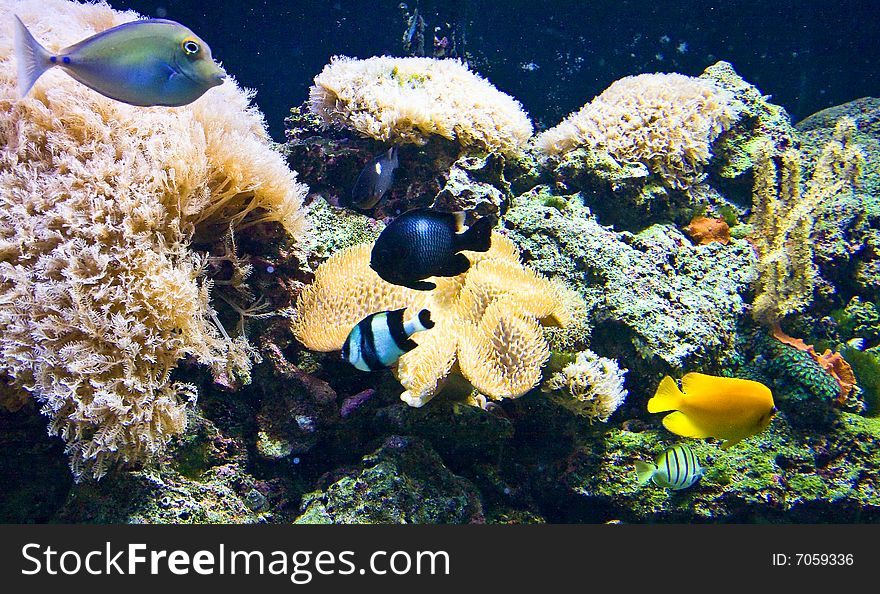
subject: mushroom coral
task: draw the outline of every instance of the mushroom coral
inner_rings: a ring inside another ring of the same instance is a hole
[[[458,372],[478,390],[491,399],[515,398],[535,387],[541,379],[541,369],[549,356],[549,349],[539,324],[566,325],[570,315],[564,305],[561,287],[522,265],[514,242],[495,232],[488,252],[463,252],[473,264],[468,271],[455,277],[432,278],[437,285],[432,291],[421,292],[386,283],[368,267],[373,244],[354,246],[337,253],[317,269],[315,282],[299,296],[293,329],[297,339],[310,349],[327,352],[341,349],[349,331],[362,318],[379,311],[407,307],[409,316],[423,308],[429,309],[436,324],[432,329],[411,336],[418,346],[400,358],[395,373],[405,389],[400,398],[411,406],[420,407],[432,399],[450,373]]]
[[[229,79],[191,104],[179,108],[137,107],[105,98],[56,68],[44,74],[25,98],[17,96],[12,18],[0,21],[0,217],[0,374],[11,388],[32,394],[50,419],[49,432],[63,437],[76,479],[87,471],[99,478],[113,462],[145,461],[186,428],[186,406],[196,398],[195,386],[170,380],[172,372],[184,356],[209,366],[216,375],[235,375],[246,380],[254,353],[243,337],[232,339],[212,322],[211,283],[205,276],[206,256],[191,249],[194,235],[218,238],[217,229],[240,228],[266,220],[279,221],[295,244],[309,240],[303,201],[307,189],[271,147],[261,114],[250,104],[251,95]],[[83,4],[61,0],[0,0],[0,15],[17,14],[51,52],[138,17],[136,13],[114,11],[105,4]]]

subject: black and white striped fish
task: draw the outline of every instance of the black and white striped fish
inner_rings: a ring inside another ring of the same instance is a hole
[[[703,470],[693,451],[687,446],[683,444],[676,444],[658,456],[655,464],[640,462],[635,463],[636,470],[640,484],[644,484],[651,480],[658,486],[676,490],[688,488],[697,482],[703,475]]]
[[[432,328],[435,323],[431,320],[429,310],[423,309],[412,319],[404,321],[405,308],[376,313],[361,320],[351,331],[342,349],[342,358],[360,370],[373,371],[393,366],[402,355],[416,347],[417,343],[410,338],[414,333]]]

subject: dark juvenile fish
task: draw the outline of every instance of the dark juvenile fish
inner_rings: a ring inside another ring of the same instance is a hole
[[[373,159],[363,168],[357,179],[352,192],[351,204],[361,209],[372,209],[390,188],[394,180],[394,171],[399,165],[397,147],[391,147],[388,151],[384,152]]]
[[[414,333],[432,328],[434,324],[427,309],[421,310],[417,316],[404,322],[405,307],[397,310],[375,313],[361,320],[351,331],[342,349],[342,357],[358,369],[365,371],[373,371],[390,367],[405,353],[415,348],[417,344],[410,338]]]
[[[464,219],[464,213],[441,212],[426,208],[411,210],[394,219],[382,232],[376,241],[371,254],[371,266],[385,281],[418,290],[433,290],[436,284],[422,280],[432,276],[454,277],[465,272],[470,268],[470,262],[464,254],[458,253],[464,250],[487,251],[490,246],[492,229],[497,221],[494,217],[485,217],[480,219],[464,232],[459,233]]]

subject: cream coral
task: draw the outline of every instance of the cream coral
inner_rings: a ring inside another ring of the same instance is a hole
[[[15,388],[33,394],[50,420],[49,429],[64,438],[74,473],[101,476],[114,461],[144,461],[186,426],[185,406],[196,398],[193,386],[170,381],[171,372],[183,357],[192,357],[217,373],[247,376],[252,352],[243,338],[227,339],[212,322],[211,283],[204,275],[205,257],[190,248],[194,234],[217,240],[216,230],[271,219],[280,221],[295,242],[305,242],[308,232],[302,200],[307,190],[271,148],[261,115],[250,103],[251,96],[229,80],[190,105],[178,108],[139,108],[105,98],[61,72],[50,71],[40,79],[26,98],[17,97],[11,18],[0,21],[0,194],[0,368]],[[134,12],[119,13],[102,4],[82,4],[60,0],[20,1],[0,0],[0,14],[17,14],[51,50],[66,46],[107,28],[137,18]]]
[[[310,109],[327,122],[351,128],[366,136],[384,141],[423,144],[434,135],[456,141],[464,147],[509,153],[519,151],[533,134],[532,124],[519,102],[497,89],[487,80],[472,72],[461,61],[450,59],[377,57],[361,60],[336,55],[316,78],[310,90]]]
[[[560,403],[574,412],[591,420],[606,422],[614,412],[624,401],[628,393],[624,386],[624,376],[627,370],[621,370],[615,360],[600,356],[588,349],[577,354],[576,359],[550,378],[542,389],[558,397]]]
[[[533,141],[539,151],[550,156],[559,156],[579,147],[607,153],[621,164],[643,163],[673,189],[686,189],[704,178],[703,169],[711,157],[711,144],[717,136],[731,127],[738,117],[741,108],[727,91],[708,81],[675,73],[655,73],[624,77],[616,81],[602,93],[556,126],[538,135]]]

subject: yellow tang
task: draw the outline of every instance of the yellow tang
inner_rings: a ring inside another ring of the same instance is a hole
[[[744,439],[758,433],[767,427],[776,411],[771,391],[763,383],[742,379],[712,376],[698,373],[688,373],[682,379],[681,391],[673,378],[666,376],[661,382],[654,396],[648,401],[647,408],[650,413],[674,411],[663,419],[663,424],[668,430],[681,436],[699,438],[712,437],[726,440],[721,447],[726,449]]]

